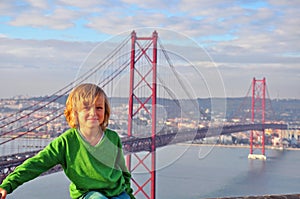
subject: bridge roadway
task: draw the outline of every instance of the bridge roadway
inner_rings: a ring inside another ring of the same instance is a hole
[[[190,141],[207,137],[213,137],[221,135],[225,135],[233,133],[251,130],[255,130],[260,131],[264,129],[279,129],[284,130],[288,129],[288,125],[284,124],[270,123],[263,124],[242,124],[223,126],[211,127],[207,127],[201,128],[197,130],[189,130],[177,131],[169,129],[160,131],[156,136],[156,147],[162,147],[168,145]],[[19,165],[28,158],[33,156],[41,150],[40,148],[39,150],[22,153],[14,154],[0,157],[0,182],[12,171],[13,171],[15,167]],[[143,151],[151,151],[151,147],[152,137],[131,137],[126,137],[122,138],[123,148],[125,154],[131,153],[135,153]],[[42,175],[45,175],[51,173],[56,172],[61,170],[60,166],[56,166]]]

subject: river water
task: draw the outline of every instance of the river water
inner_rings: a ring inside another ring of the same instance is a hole
[[[283,150],[285,151],[266,149],[267,160],[248,160],[249,149],[245,148],[210,146],[189,145],[173,145],[157,149],[156,198],[161,199],[194,199],[218,197],[276,194],[281,194],[300,193],[300,151],[294,150]],[[6,198],[10,199],[69,199],[68,187],[69,183],[63,172],[40,177],[21,186]],[[143,169],[138,169],[133,173],[133,177],[141,184],[148,176]],[[140,191],[137,195],[138,199],[146,198]],[[136,186],[132,187],[136,190]]]

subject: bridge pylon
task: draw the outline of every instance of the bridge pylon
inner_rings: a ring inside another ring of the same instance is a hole
[[[266,83],[266,79],[264,78],[260,80],[253,78],[252,83],[252,91],[251,112],[251,119],[252,123],[261,123],[262,125],[261,132],[263,133],[260,135],[259,131],[257,131],[251,130],[250,135],[250,152],[248,156],[249,159],[259,159],[266,160],[265,149],[265,131],[264,127],[265,121],[265,107]],[[261,147],[261,154],[253,154],[253,145],[257,145]],[[256,136],[256,143],[254,143],[254,136]]]
[[[156,83],[157,75],[157,43],[158,35],[156,31],[153,32],[152,37],[137,37],[136,33],[134,30],[131,34],[131,46],[130,69],[130,78],[128,114],[128,136],[134,136],[138,134],[151,134],[151,146],[146,155],[143,153],[135,153],[127,155],[127,167],[131,172],[143,170],[148,175],[141,184],[138,180],[134,178],[132,180],[137,189],[134,194],[136,195],[143,195],[142,198],[155,199],[156,179],[156,147],[155,143],[156,137],[156,93],[157,81]],[[141,130],[135,127],[141,122],[142,117],[151,118],[151,129],[145,129]],[[148,131],[148,130],[152,132],[140,132],[143,131]]]

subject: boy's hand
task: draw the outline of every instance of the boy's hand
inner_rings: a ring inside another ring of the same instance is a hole
[[[7,191],[4,189],[0,188],[0,199],[5,199],[7,194]]]

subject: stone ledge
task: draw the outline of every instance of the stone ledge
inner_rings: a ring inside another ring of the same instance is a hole
[[[210,199],[300,199],[300,194],[287,194],[285,195],[270,195],[256,196],[252,196],[230,197],[225,197],[211,198],[207,198]]]

